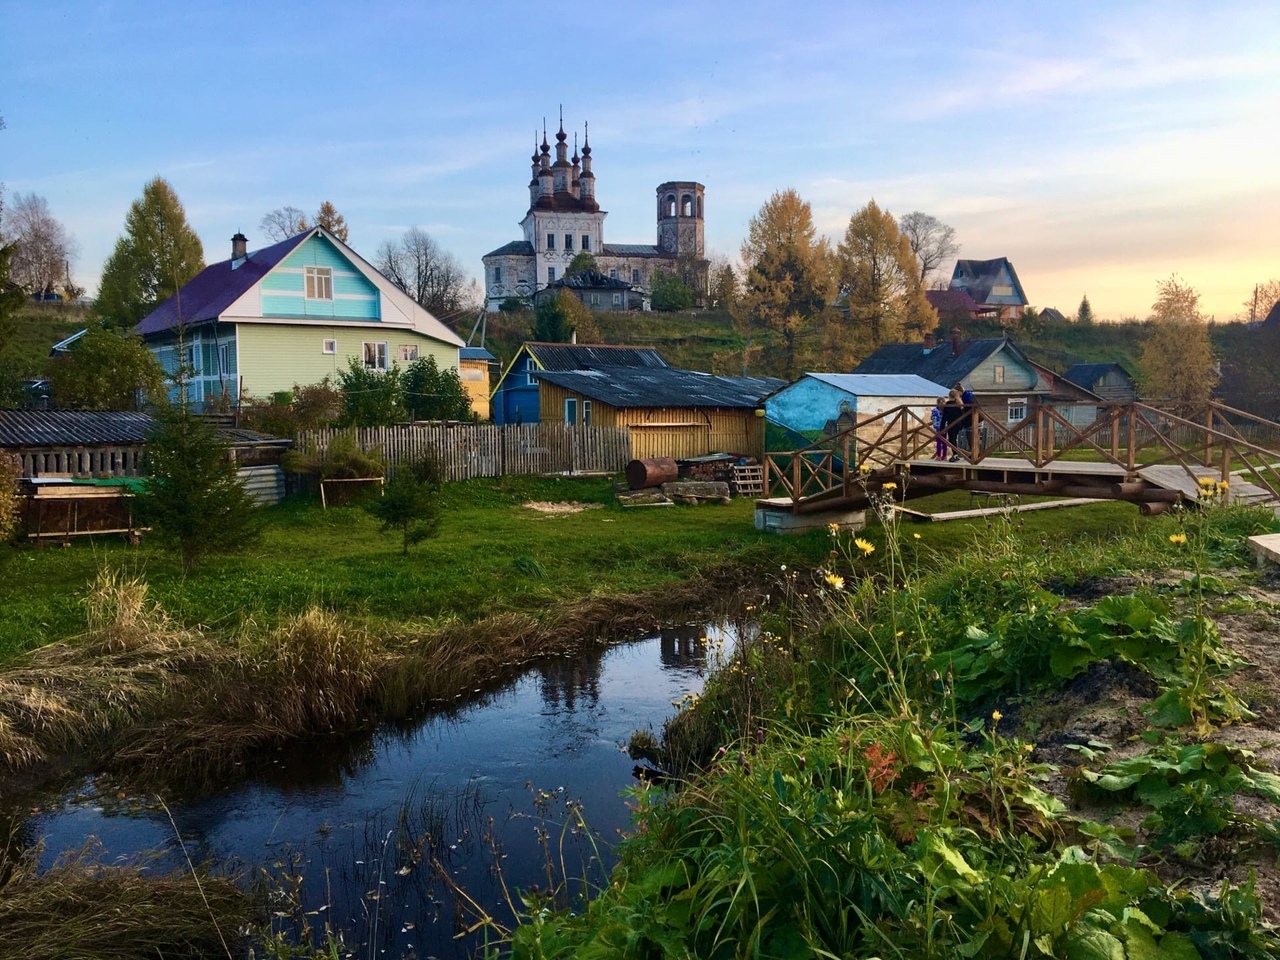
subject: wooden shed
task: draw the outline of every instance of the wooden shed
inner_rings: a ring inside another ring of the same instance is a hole
[[[671,368],[604,367],[590,370],[535,372],[540,385],[540,417],[543,422],[560,422],[572,425],[624,426],[629,429],[634,458],[666,457],[682,459],[715,452],[762,458],[764,450],[763,398],[785,384],[775,378],[733,378]]]

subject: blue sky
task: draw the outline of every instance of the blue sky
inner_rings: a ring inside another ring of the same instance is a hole
[[[707,245],[735,258],[749,219],[773,191],[791,186],[812,203],[820,229],[838,239],[853,212],[872,198],[898,215],[919,208],[955,225],[965,258],[1010,257],[1033,304],[1073,311],[1085,292],[1100,317],[1146,316],[1158,281],[1175,272],[1201,290],[1205,311],[1228,320],[1255,284],[1280,273],[1280,20],[1274,3],[673,3],[93,3],[0,1],[0,176],[9,192],[42,194],[80,244],[75,274],[91,291],[143,183],[158,173],[173,184],[212,262],[229,256],[229,236],[241,229],[260,247],[262,214],[287,203],[310,211],[329,198],[350,223],[352,246],[371,259],[380,242],[418,224],[479,275],[482,254],[520,235],[534,131],[563,104],[568,131],[589,120],[597,185],[609,242],[654,242],[654,187],[665,179],[696,179],[706,185]]]

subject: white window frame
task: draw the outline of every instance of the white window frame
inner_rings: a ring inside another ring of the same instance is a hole
[[[548,285],[554,283],[556,279],[556,267],[548,267]]]
[[[502,265],[495,265],[494,268],[493,282],[499,285],[502,281]]]
[[[305,284],[305,298],[309,300],[333,301],[333,286],[332,267],[306,266],[304,270]]]
[[[573,239],[574,235],[571,233],[566,233],[564,236],[564,250],[567,252],[573,252]]]
[[[1004,364],[996,364],[993,368],[993,382],[999,384],[1003,384],[1005,381],[1006,368]]]
[[[591,248],[590,241],[590,234],[583,234],[581,237],[581,243],[580,250],[590,252]]]
[[[232,343],[225,342],[218,345],[218,350],[217,354],[219,367],[218,372],[221,376],[230,373],[230,366]]]
[[[637,284],[641,282],[641,275],[639,269],[632,269],[632,283]]]
[[[564,400],[564,422],[569,426],[577,425],[578,411],[578,402],[576,398],[570,397]]]
[[[581,404],[581,425],[585,427],[591,425],[591,421],[592,401],[584,399]]]
[[[366,369],[378,372],[386,372],[389,368],[389,346],[387,341],[362,341],[362,361]]]
[[[614,279],[618,279],[618,268],[610,268],[610,278]]]
[[[417,344],[398,344],[398,350],[399,360],[403,362],[415,362],[419,357],[419,349]]]
[[[337,351],[337,343],[336,339],[330,338],[322,339],[322,354],[329,355],[336,355]]]
[[[553,251],[556,249],[555,244],[555,233],[549,232],[546,236],[546,249],[549,251]]]
[[[1019,398],[1009,398],[1007,402],[1007,409],[1006,422],[1011,425],[1019,422],[1026,417],[1028,401],[1026,397]]]
[[[614,306],[620,306],[622,303],[622,295],[619,293],[614,293],[613,296],[613,302],[612,300]]]

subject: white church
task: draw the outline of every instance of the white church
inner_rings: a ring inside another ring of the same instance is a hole
[[[657,244],[607,244],[604,239],[604,212],[597,201],[588,132],[585,126],[581,156],[575,139],[572,158],[568,156],[568,138],[562,120],[556,136],[555,161],[545,133],[533,156],[529,209],[520,223],[524,236],[483,256],[487,310],[494,311],[510,296],[530,301],[535,293],[563,278],[565,270],[580,251],[591,253],[602,275],[625,282],[647,299],[654,271],[702,277],[699,286],[704,288],[707,269],[704,241],[704,185],[691,181],[668,181],[657,187]]]

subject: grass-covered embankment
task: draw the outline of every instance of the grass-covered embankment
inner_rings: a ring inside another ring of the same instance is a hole
[[[1248,570],[1244,536],[1275,525],[1267,512],[1215,508],[1203,514],[1177,513],[1122,536],[1051,541],[1012,521],[969,525],[973,538],[963,555],[940,555],[891,519],[856,539],[832,536],[833,552],[818,569],[782,571],[759,638],[727,656],[702,695],[670,722],[656,760],[684,778],[677,788],[638,787],[636,830],[610,880],[582,914],[563,909],[554,890],[528,898],[524,923],[510,934],[509,948],[517,957],[902,957],[1230,958],[1280,956],[1275,926],[1280,890],[1275,864],[1280,782],[1266,761],[1277,759],[1275,692],[1246,678],[1233,630],[1244,627],[1266,638],[1280,633],[1280,593]]]

